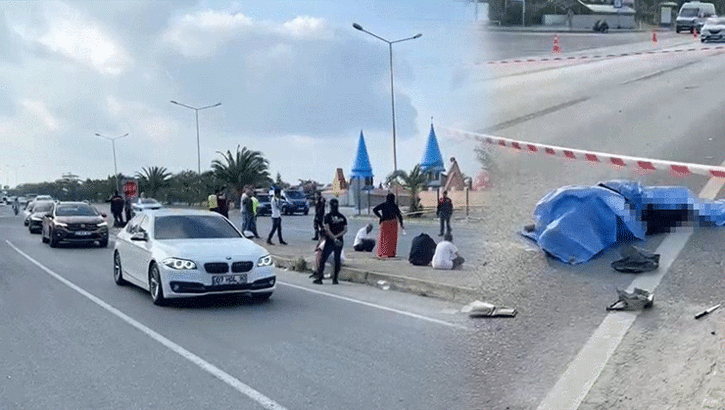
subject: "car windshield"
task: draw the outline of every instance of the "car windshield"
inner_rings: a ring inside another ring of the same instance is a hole
[[[286,193],[286,197],[289,199],[305,199],[304,195],[301,192],[297,191],[287,191]]]
[[[150,198],[143,198],[145,199],[140,199],[139,203],[140,202],[142,204],[159,204],[159,202],[154,199]]]
[[[268,195],[257,195],[257,198],[259,202],[270,202],[270,199]]]
[[[89,205],[81,204],[73,205],[59,205],[56,210],[56,216],[94,216],[99,215],[98,211],[93,207]]]
[[[725,25],[725,18],[710,18],[712,19],[708,19],[707,24],[710,25]]]
[[[53,202],[37,202],[33,207],[33,212],[36,213],[47,212],[51,210],[53,206]]]
[[[159,240],[180,239],[204,239],[227,238],[240,238],[241,236],[238,231],[223,218],[210,215],[175,215],[173,216],[165,216],[156,218],[154,226],[155,235],[155,239]]]
[[[700,10],[693,8],[685,8],[687,9],[683,9],[680,13],[680,17],[697,17],[698,15],[698,11]]]

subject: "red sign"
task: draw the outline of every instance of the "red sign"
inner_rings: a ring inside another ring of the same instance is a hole
[[[128,180],[123,183],[122,191],[123,190],[124,195],[126,198],[135,199],[138,195],[138,186],[136,181],[134,180]]]

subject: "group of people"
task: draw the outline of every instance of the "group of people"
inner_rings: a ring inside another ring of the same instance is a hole
[[[111,213],[113,214],[115,227],[123,227],[131,219],[133,215],[130,198],[125,198],[120,195],[118,191],[113,192],[115,193],[105,202],[110,202]]]
[[[209,195],[207,199],[209,210],[223,215],[228,218],[229,216],[229,201],[225,192],[225,188],[221,188],[216,190],[213,194]]]

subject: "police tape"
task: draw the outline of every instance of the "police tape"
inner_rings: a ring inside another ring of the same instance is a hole
[[[449,128],[443,128],[443,131],[455,138],[468,138],[499,147],[509,148],[515,151],[536,154],[543,154],[548,156],[564,158],[570,160],[578,160],[596,164],[607,164],[619,169],[628,168],[638,172],[647,173],[664,170],[668,170],[672,176],[684,177],[694,174],[720,178],[725,178],[725,167],[670,161],[639,157],[626,156],[557,146],[523,141]]]
[[[702,51],[709,51],[725,49],[725,45],[716,46],[696,47],[672,49],[656,50],[640,51],[620,53],[599,54],[591,55],[574,55],[568,56],[519,58],[503,60],[496,60],[469,64],[472,66],[497,65],[510,65],[531,63],[544,62],[580,61],[585,60],[587,61],[617,58],[631,56],[684,53]]]

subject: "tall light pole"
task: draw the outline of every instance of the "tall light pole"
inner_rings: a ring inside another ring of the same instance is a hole
[[[201,177],[200,156],[200,151],[199,130],[199,111],[206,109],[211,108],[217,107],[221,105],[221,102],[211,105],[198,108],[183,104],[173,100],[170,101],[170,102],[177,105],[190,109],[195,111],[196,123],[197,142],[198,160],[198,173]]]
[[[115,144],[115,140],[123,138],[129,135],[128,133],[124,134],[124,135],[112,138],[110,137],[105,136],[99,133],[95,133],[96,136],[109,140],[112,142],[113,151],[114,165],[114,173],[115,185],[117,192],[119,189],[118,180],[117,175],[118,177],[117,166],[116,157]]]
[[[419,38],[423,35],[421,33],[417,34],[411,37],[390,41],[366,30],[360,25],[356,23],[353,23],[353,27],[358,30],[362,31],[382,41],[386,42],[389,46],[390,72],[391,96],[392,120],[393,146],[394,174],[398,170],[397,165],[396,135],[395,116],[394,94],[393,71],[393,61],[392,44]]]

